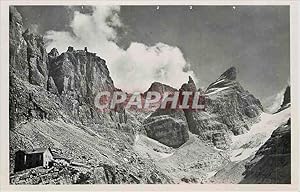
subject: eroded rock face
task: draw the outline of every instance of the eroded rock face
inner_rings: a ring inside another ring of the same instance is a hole
[[[286,184],[291,183],[291,119],[289,119],[288,122],[279,127],[272,133],[271,137],[267,140],[265,144],[260,147],[260,148],[256,153],[253,159],[245,166],[246,170],[244,173],[245,176],[241,183],[255,183],[272,184],[277,183]]]
[[[282,103],[279,109],[276,113],[277,113],[289,107],[290,107],[291,103],[291,99],[290,97],[291,91],[291,87],[289,86],[287,86],[286,90],[285,90]]]
[[[211,142],[219,148],[229,148],[231,134],[236,135],[242,134],[249,129],[250,125],[255,122],[262,111],[262,106],[260,101],[242,87],[236,80],[236,69],[232,67],[220,76],[217,81],[208,86],[207,90],[205,92],[205,100],[206,106],[205,111],[191,112],[186,112],[186,117],[189,124],[189,128],[191,132],[200,135],[203,139]],[[222,143],[219,138],[217,143],[215,137],[220,138],[224,138]]]
[[[181,109],[173,109],[166,107],[166,109],[159,108],[153,111],[148,118],[143,121],[143,126],[146,131],[147,136],[160,142],[170,147],[174,147],[176,148],[180,146],[187,141],[189,137],[188,132],[188,128],[183,110]],[[151,91],[159,92],[162,97],[165,94],[171,95],[177,90],[167,85],[162,84],[155,81],[148,90],[143,94],[147,95],[146,94]],[[157,107],[161,107],[160,106],[162,99],[157,103]]]
[[[47,86],[47,90],[52,93],[58,95],[58,93],[59,93],[55,83],[52,77],[50,76],[48,79]]]
[[[86,124],[102,123],[104,119],[112,121],[128,118],[122,109],[120,113],[110,115],[98,113],[95,107],[94,102],[95,95],[100,91],[113,91],[115,88],[107,67],[105,61],[99,57],[95,53],[91,53],[86,50],[75,50],[70,46],[67,51],[61,54],[54,47],[48,55],[45,48],[43,37],[32,33],[28,30],[24,30],[22,24],[22,18],[15,8],[11,6],[10,11],[10,125],[13,127],[20,122],[34,118],[44,118],[48,119],[55,116],[64,118]],[[117,121],[116,127],[122,127],[117,123],[124,123],[124,121]],[[124,116],[120,118],[112,117],[122,115]],[[57,110],[56,106],[60,106],[60,110]],[[63,115],[57,116],[58,113]]]
[[[10,96],[9,100],[10,104],[9,116],[10,120],[10,129],[15,129],[16,125],[23,122],[29,121],[33,119],[46,119],[50,120],[54,118],[61,118],[67,116],[67,111],[66,107],[62,105],[60,101],[58,96],[51,93],[42,87],[33,85],[26,81],[21,81],[16,75],[10,76],[10,91],[9,89]]]
[[[47,88],[48,76],[48,67],[47,69],[48,60],[46,51],[44,47],[43,38],[40,36],[32,34],[27,30],[25,31],[23,27],[22,17],[21,16],[14,7],[10,6],[9,19],[10,22],[9,27],[9,62],[10,68],[9,70],[10,86],[9,92],[10,96],[9,100],[10,104],[10,108],[9,112],[10,116],[10,126],[13,130],[16,124],[35,118],[41,119],[46,118],[51,118],[53,114],[57,114],[61,110],[57,110],[57,105],[51,96],[52,107],[50,103],[45,106],[44,107],[40,98],[49,96],[47,92],[44,88]],[[30,85],[37,85],[39,86],[36,91],[32,90],[35,89]],[[52,113],[46,110],[51,109]]]
[[[48,55],[49,59],[49,74],[50,78],[49,83],[49,90],[56,92],[56,89],[63,105],[69,109],[73,117],[85,124],[101,122],[103,115],[97,112],[97,110],[94,105],[94,99],[97,93],[101,91],[107,91],[111,92],[116,89],[110,76],[105,60],[99,57],[94,53],[92,53],[82,50],[76,50],[72,47],[69,47],[67,51],[59,55],[56,49],[52,49]],[[121,113],[115,115],[125,114],[122,110]],[[113,119],[118,119],[119,118],[109,116]],[[53,79],[54,84],[50,81]]]
[[[44,46],[44,42],[42,36],[31,34],[28,30],[24,30],[21,16],[14,7],[10,6],[10,33],[9,37],[10,49],[10,68],[9,72],[10,76],[10,112],[9,110],[10,118],[10,126],[12,130],[16,125],[21,122],[27,121],[33,118],[41,119],[48,118],[50,119],[55,116],[59,116],[62,107],[58,101],[57,103],[58,97],[47,92],[47,87],[50,87],[55,93],[55,86],[49,77],[48,62],[48,57]]]
[[[284,99],[282,105],[282,107],[291,103],[291,98],[290,97],[291,93],[291,89],[290,86],[287,86],[287,87],[284,94]]]
[[[178,147],[187,141],[189,137],[188,132],[189,126],[188,128],[188,123],[186,119],[186,114],[185,116],[186,111],[181,109],[175,108],[177,109],[172,109],[167,105],[166,109],[159,108],[150,115],[144,122],[144,127],[146,127],[147,135],[152,138],[159,141],[168,146],[174,147]],[[181,91],[187,91],[196,92],[196,86],[192,78],[189,77],[188,83],[183,84],[179,91],[181,94]],[[177,90],[168,86],[164,86],[160,85],[161,86],[151,86],[150,90],[161,91],[160,94],[167,92],[171,95]],[[172,122],[170,120],[174,121],[175,119],[180,121],[183,126],[178,126],[174,127]],[[160,132],[164,132],[159,134],[158,136],[152,132],[155,132],[155,127],[160,124],[164,125],[158,128]],[[154,89],[153,87],[160,87]],[[166,123],[166,121],[167,120],[170,122]],[[178,104],[181,104],[179,100]],[[149,131],[151,127],[152,131]],[[179,95],[179,99],[180,97],[182,95]],[[178,135],[178,138],[175,136]],[[181,134],[177,134],[181,132]]]
[[[148,118],[144,123],[144,126],[146,130],[147,134],[147,136],[160,142],[168,146],[173,147],[178,147],[180,146],[187,141],[189,137],[188,134],[188,129],[186,124],[184,121],[175,119],[167,115],[160,115],[162,116],[157,116]]]
[[[104,60],[92,53],[81,50],[75,50],[71,47],[69,47],[67,52],[65,52],[58,56],[57,51],[53,50],[49,53],[49,57],[51,57],[49,65],[50,73],[57,87],[60,94],[66,94],[73,91],[77,90],[84,97],[89,97],[93,98],[95,94],[99,91],[106,90],[114,90],[114,86],[107,67]]]
[[[23,34],[23,36],[26,42],[27,46],[27,60],[29,72],[29,82],[32,84],[41,86],[46,88],[47,84],[48,76],[48,59],[46,50],[44,44],[43,37],[29,32],[28,28]]]
[[[224,72],[214,83],[210,84],[204,94],[204,100],[205,110],[192,110],[188,109],[180,110],[165,110],[159,109],[152,113],[150,117],[165,115],[178,118],[186,122],[188,126],[189,131],[194,134],[199,135],[202,140],[221,149],[228,149],[231,142],[232,135],[237,135],[245,133],[253,123],[257,122],[262,110],[262,106],[260,101],[242,87],[236,80],[237,73],[236,68],[232,67]],[[197,92],[197,88],[192,78],[190,76],[187,83],[183,84],[179,91]]]
[[[14,7],[10,6],[9,17],[9,51],[10,73],[11,76],[14,73],[18,73],[19,71],[23,71],[19,75],[21,79],[26,80],[28,81],[29,77],[29,69],[27,61],[27,45],[22,35],[24,31],[23,26],[22,18],[21,16]]]

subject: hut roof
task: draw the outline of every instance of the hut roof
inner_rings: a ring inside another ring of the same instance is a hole
[[[34,154],[43,153],[47,150],[49,150],[52,155],[53,155],[52,150],[51,152],[50,148],[36,148],[32,149],[24,150],[19,150],[25,153],[26,154]]]
[[[53,155],[53,159],[63,159],[69,161],[71,160],[67,158],[59,155],[59,154],[54,153]]]

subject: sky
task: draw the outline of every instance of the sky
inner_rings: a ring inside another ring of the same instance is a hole
[[[187,81],[189,76],[193,77],[198,87],[205,88],[214,81],[227,69],[232,66],[236,67],[238,71],[237,79],[243,87],[252,93],[264,103],[272,103],[269,99],[274,99],[289,83],[290,76],[289,23],[289,6],[283,6],[158,6],[109,6],[103,7],[81,6],[26,6],[17,8],[23,17],[25,27],[44,36],[47,41],[47,48],[49,52],[54,46],[61,52],[66,51],[68,46],[72,46],[76,49],[83,49],[86,45],[89,50],[106,60],[113,80],[117,87],[130,92],[147,90],[154,81],[165,83],[177,88]]]

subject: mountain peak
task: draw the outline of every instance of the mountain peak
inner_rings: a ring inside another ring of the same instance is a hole
[[[67,50],[67,52],[73,52],[74,51],[74,47],[70,46],[69,46]]]
[[[153,82],[150,87],[144,94],[147,94],[147,92],[153,91],[160,92],[158,93],[163,94],[165,92],[172,92],[176,91],[176,89],[168,85],[158,82]]]
[[[56,48],[52,48],[50,52],[47,54],[50,56],[54,56],[55,57],[59,56],[59,53],[57,49]]]
[[[190,75],[189,78],[188,83],[196,84],[194,82],[194,81]]]
[[[232,80],[236,80],[237,72],[237,71],[235,67],[231,67],[225,71],[218,79],[218,80],[223,79]]]
[[[235,67],[231,67],[228,69],[223,73],[220,76],[216,81],[209,85],[206,91],[206,93],[214,92],[216,90],[214,89],[222,88],[226,88],[233,87],[239,84],[234,80],[236,80],[237,72],[236,68]]]
[[[189,80],[188,82],[183,84],[180,89],[180,90],[185,91],[189,91],[196,92],[197,90],[195,83],[192,77],[190,76],[189,75]]]
[[[286,89],[284,94],[284,98],[283,101],[282,106],[289,104],[291,102],[290,99],[291,89],[289,85],[286,87]]]

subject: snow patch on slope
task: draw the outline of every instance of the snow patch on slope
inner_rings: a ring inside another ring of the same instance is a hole
[[[207,179],[212,177],[216,175],[215,174],[219,171],[210,171],[212,172],[208,172],[207,175]]]
[[[215,94],[219,92],[227,89],[231,87],[223,87],[221,88],[211,88],[209,92],[204,95],[210,95]]]
[[[218,84],[225,81],[225,79],[220,79],[222,80],[219,80],[211,84],[211,86]]]
[[[134,150],[138,152],[141,156],[155,160],[158,160],[169,157],[169,156],[173,155],[174,151],[172,148],[165,145],[161,143],[146,136],[141,134],[137,134],[135,139]]]
[[[232,149],[229,154],[230,156],[230,160],[233,161],[241,161],[255,154],[255,153],[270,137],[273,131],[288,120],[290,117],[290,108],[288,108],[276,114],[272,114],[262,113],[261,116],[261,120],[259,123],[255,124],[251,127],[250,131],[244,134],[235,136],[232,137],[232,142],[231,149]]]

